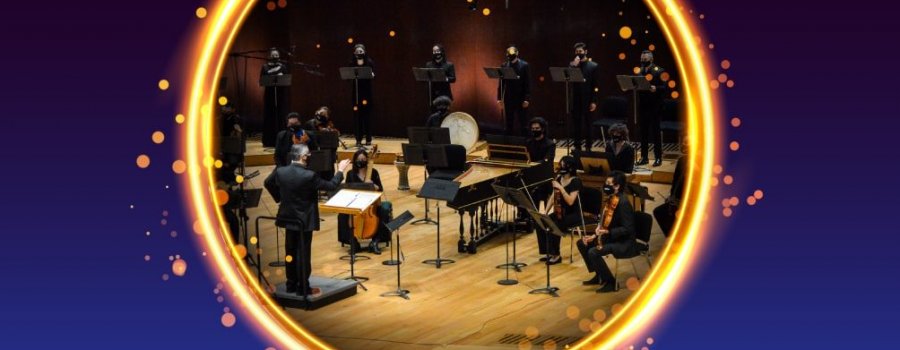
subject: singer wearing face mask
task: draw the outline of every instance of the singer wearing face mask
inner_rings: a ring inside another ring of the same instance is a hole
[[[662,159],[662,143],[660,129],[661,117],[663,101],[667,91],[667,83],[661,79],[661,75],[665,70],[653,63],[653,53],[650,51],[643,51],[641,55],[641,66],[639,75],[644,76],[650,76],[650,91],[641,91],[638,95],[638,125],[640,129],[641,141],[642,145],[641,150],[641,158],[637,164],[640,165],[645,165],[649,163],[648,153],[648,147],[651,141],[654,145],[654,167],[661,165]]]
[[[564,156],[559,163],[559,176],[551,182],[553,193],[547,203],[548,214],[558,227],[563,231],[581,224],[583,215],[578,197],[583,185],[581,179],[577,177],[577,164],[575,158],[571,156]],[[545,255],[541,260],[550,265],[559,264],[562,260],[560,253],[560,237],[538,229],[537,234],[539,253]]]
[[[516,46],[512,45],[506,49],[506,60],[500,67],[511,67],[520,78],[516,80],[506,80],[500,79],[497,92],[497,101],[505,113],[506,131],[507,135],[522,135],[527,122],[526,112],[530,104],[530,74],[529,64],[519,57],[519,50]],[[517,121],[518,126],[514,126]]]
[[[615,124],[610,127],[608,132],[609,138],[606,145],[606,152],[611,153],[611,159],[610,164],[611,170],[617,170],[626,173],[632,173],[634,166],[634,159],[635,155],[634,150],[628,140],[629,133],[626,124]]]
[[[450,98],[446,96],[439,96],[432,101],[432,106],[434,113],[429,116],[426,121],[426,127],[435,128],[441,127],[441,124],[446,117],[449,113],[449,109],[452,102]]]
[[[366,145],[371,145],[372,136],[371,133],[371,123],[373,103],[372,79],[359,79],[358,85],[351,82],[353,89],[352,93],[353,103],[353,109],[356,122],[355,135],[357,148],[362,144],[363,137],[365,135]],[[369,67],[375,72],[374,61],[368,57],[366,49],[363,44],[356,44],[354,47],[354,53],[349,65],[351,67]]]
[[[438,43],[432,47],[432,60],[428,61],[425,66],[426,68],[439,69],[443,69],[447,78],[447,82],[436,82],[432,84],[431,97],[432,100],[440,96],[446,96],[453,101],[453,98],[451,84],[456,82],[455,65],[447,60],[446,51],[443,45]]]
[[[596,230],[593,235],[584,237],[576,243],[589,272],[596,273],[591,279],[583,281],[583,285],[603,285],[596,291],[600,293],[612,292],[616,290],[616,280],[603,258],[605,256],[611,254],[630,254],[637,248],[635,242],[635,221],[633,207],[623,193],[626,179],[625,174],[619,171],[613,171],[607,179],[603,189],[603,192],[607,199]]]
[[[374,191],[383,192],[383,187],[379,173],[373,166],[370,170],[369,165],[367,150],[361,149],[355,152],[351,169],[347,174],[345,182],[349,184],[356,183],[363,183],[372,185]],[[352,233],[352,229],[350,225],[351,216],[346,214],[338,214],[338,238],[341,243],[352,245],[355,252],[362,251],[357,239]],[[368,251],[375,254],[380,254],[379,242],[389,242],[391,238],[391,234],[384,225],[379,225],[375,235],[372,237],[368,246]],[[380,206],[377,212],[380,222],[386,222],[386,218],[390,215],[382,209],[385,206]]]
[[[585,43],[579,42],[574,45],[575,57],[570,63],[571,67],[579,67],[586,82],[579,83],[573,83],[571,88],[572,90],[570,110],[572,117],[569,126],[575,149],[579,149],[583,146],[585,151],[589,151],[593,143],[590,132],[592,123],[591,116],[597,109],[599,85],[596,75],[599,71],[598,64],[589,59],[587,47]]]

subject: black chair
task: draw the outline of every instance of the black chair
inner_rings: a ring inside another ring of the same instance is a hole
[[[685,124],[680,117],[680,111],[678,105],[678,101],[673,99],[666,99],[663,103],[660,127],[660,136],[664,143],[665,141],[665,133],[668,132],[674,134],[677,144],[680,144],[684,134]],[[663,152],[666,153],[675,153],[680,154],[680,150],[676,152]]]
[[[600,131],[601,141],[605,140],[605,134],[607,129],[613,125],[621,123],[625,123],[628,116],[629,105],[627,97],[619,96],[610,96],[603,99],[600,104],[599,109],[600,117],[592,123],[591,130],[592,135],[596,134],[595,132],[598,128]]]
[[[466,169],[467,155],[466,148],[461,145],[449,144],[451,145],[443,145],[447,156],[448,166],[446,167],[434,167],[430,172],[429,177],[439,179],[451,181],[463,173]]]
[[[652,265],[649,254],[649,241],[653,223],[653,219],[652,215],[642,212],[634,212],[635,217],[636,235],[635,248],[627,254],[612,254],[616,261],[615,268],[616,290],[619,290],[619,260],[630,260],[636,278],[640,281],[640,277],[638,273],[633,259],[639,257],[644,256],[647,260],[648,266],[648,270]]]

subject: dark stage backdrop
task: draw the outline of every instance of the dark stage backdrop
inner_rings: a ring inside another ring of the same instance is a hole
[[[642,2],[576,0],[564,1],[512,0],[508,9],[504,8],[504,1],[479,1],[478,11],[469,10],[464,0],[403,1],[398,4],[379,1],[312,0],[292,3],[288,7],[269,11],[264,2],[249,16],[234,45],[233,51],[239,52],[276,47],[293,50],[291,60],[320,65],[323,77],[312,75],[295,66],[291,91],[291,109],[308,118],[319,105],[332,106],[336,125],[344,134],[353,132],[351,83],[339,79],[338,68],[347,65],[351,57],[353,44],[364,43],[375,65],[373,134],[385,136],[405,136],[405,126],[423,124],[428,114],[426,84],[414,82],[411,67],[423,67],[430,56],[433,43],[444,43],[450,61],[456,65],[458,80],[453,86],[455,101],[452,109],[472,114],[479,121],[482,131],[499,129],[503,122],[496,100],[496,83],[485,76],[482,67],[499,65],[504,58],[504,50],[510,43],[519,46],[521,58],[530,63],[532,76],[532,101],[529,116],[543,116],[555,124],[553,134],[561,137],[565,132],[565,91],[562,84],[551,82],[548,67],[565,66],[574,56],[572,45],[581,40],[589,45],[589,56],[600,65],[602,79],[599,94],[603,97],[622,94],[615,80],[616,74],[630,74],[638,63],[640,52],[654,45],[657,63],[671,72],[673,79],[678,80],[670,50],[657,25]],[[231,59],[223,74],[229,82],[224,93],[238,102],[238,109],[256,131],[262,124],[262,89],[257,85],[261,60]],[[634,34],[627,40],[619,36],[619,28],[629,25]],[[482,11],[486,7],[492,11],[487,17]]]

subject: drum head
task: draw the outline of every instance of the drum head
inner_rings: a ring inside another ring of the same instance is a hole
[[[464,112],[453,112],[446,117],[441,124],[441,127],[449,128],[450,132],[451,143],[464,146],[468,153],[472,151],[479,137],[479,131],[478,124],[472,116]]]

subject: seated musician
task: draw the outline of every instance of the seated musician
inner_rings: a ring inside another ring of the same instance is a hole
[[[606,145],[606,151],[611,155],[610,170],[617,170],[626,173],[633,173],[634,165],[635,150],[628,141],[629,132],[626,125],[620,123],[611,126],[608,131],[610,138]]]
[[[637,248],[635,242],[636,237],[634,211],[632,205],[625,196],[624,191],[626,180],[625,174],[619,171],[613,171],[607,179],[602,192],[608,197],[597,228],[593,235],[583,237],[577,244],[589,272],[595,273],[594,277],[582,283],[586,285],[603,285],[597,292],[601,293],[616,291],[616,280],[603,258],[605,256],[611,254],[626,254],[633,253]]]
[[[304,127],[307,130],[315,132],[318,131],[337,131],[334,128],[333,123],[331,119],[330,108],[326,106],[321,106],[316,110],[315,115],[311,119],[307,121]]]
[[[291,147],[294,143],[294,135],[299,131],[301,126],[299,113],[293,113],[287,114],[287,122],[286,129],[281,131],[277,134],[274,158],[276,167],[286,166],[291,164],[291,160],[289,154]]]
[[[346,183],[364,183],[372,185],[372,190],[383,192],[384,190],[378,171],[369,162],[367,153],[365,149],[359,149],[353,156],[352,168],[347,174],[346,179]],[[361,249],[358,239],[353,233],[352,222],[351,224],[352,216],[345,214],[338,214],[338,238],[341,243],[352,245],[352,249],[358,253]],[[379,225],[368,246],[369,251],[374,254],[380,254],[379,242],[389,242],[391,238],[391,234],[384,225]],[[377,215],[380,222],[386,222],[390,215],[389,202],[384,202],[377,204]]]
[[[449,113],[449,111],[452,101],[449,97],[445,96],[439,96],[433,100],[432,105],[433,110],[434,108],[434,113],[429,116],[426,121],[426,127],[439,128],[444,119]]]
[[[526,142],[526,146],[531,162],[553,162],[555,159],[556,146],[554,142],[547,137],[548,123],[544,118],[538,117],[534,117],[529,123],[531,135]]]
[[[552,181],[553,193],[548,201],[548,210],[550,216],[560,230],[565,230],[582,224],[583,220],[581,207],[578,197],[583,185],[581,180],[577,176],[578,167],[575,158],[571,156],[564,156],[559,163],[559,177]],[[562,260],[560,253],[560,237],[551,233],[537,230],[539,253],[546,256],[540,259],[550,265],[559,264]]]

